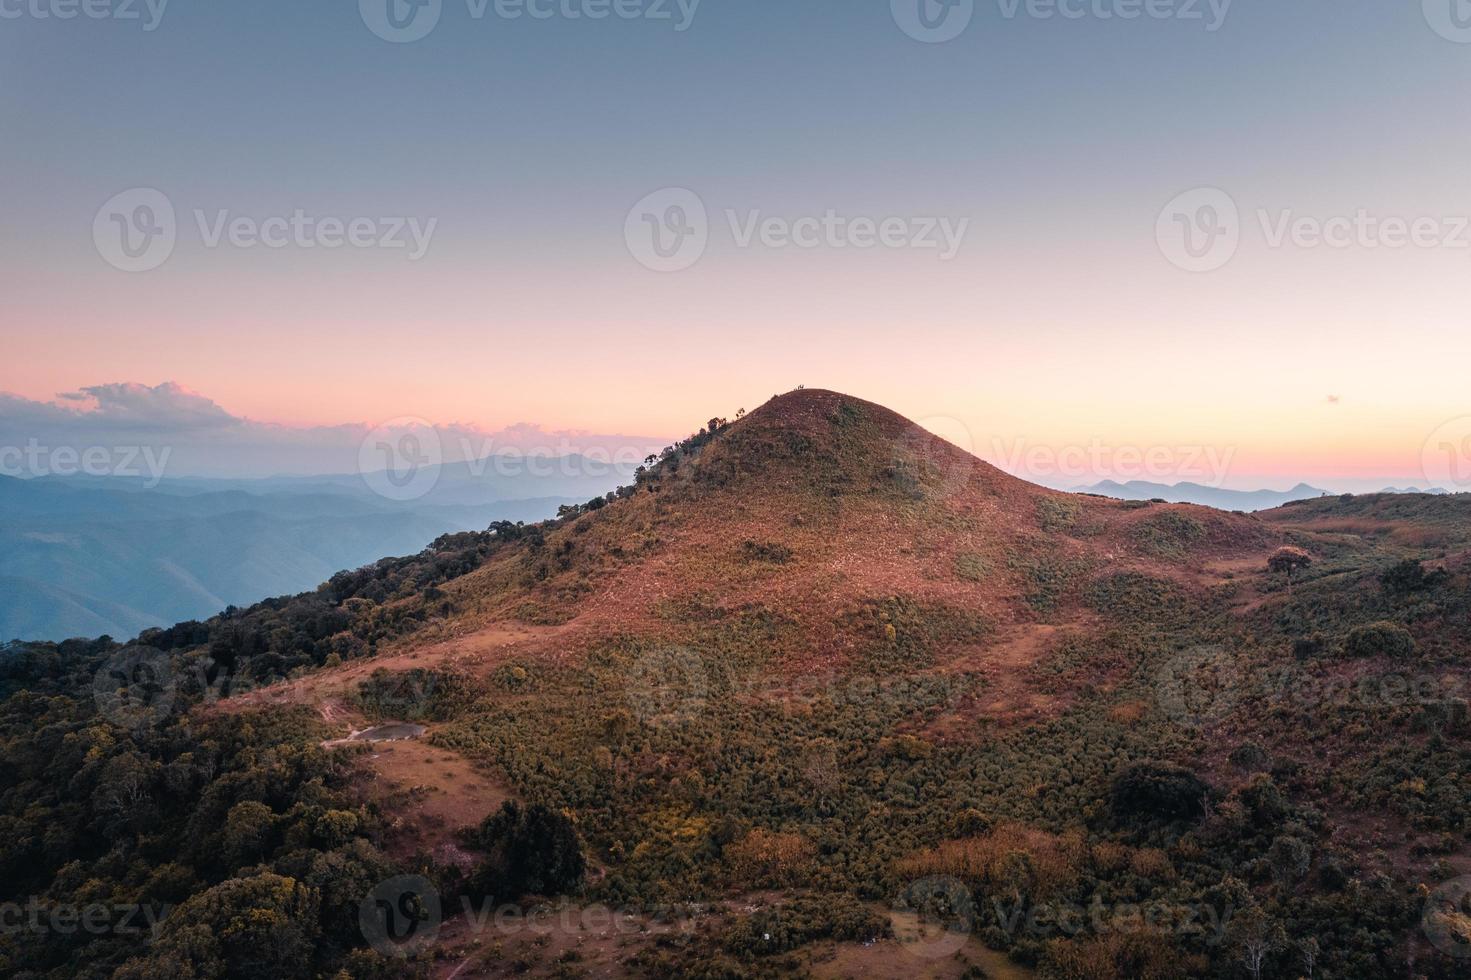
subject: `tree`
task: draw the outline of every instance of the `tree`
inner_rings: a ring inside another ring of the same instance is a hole
[[[256,801],[244,801],[231,808],[228,813],[222,835],[222,849],[229,866],[233,868],[253,863],[266,855],[275,825],[275,816],[269,807]]]
[[[164,920],[158,940],[153,944],[147,957],[125,965],[116,975],[127,980],[142,980],[162,976],[238,978],[242,980],[311,977],[320,901],[316,890],[292,878],[266,872],[247,878],[233,878],[189,898]]]
[[[1269,829],[1280,825],[1288,814],[1288,802],[1270,775],[1266,773],[1256,773],[1237,793],[1253,825],[1262,829]]]
[[[1230,930],[1240,961],[1254,980],[1259,980],[1269,955],[1284,945],[1286,940],[1285,933],[1281,925],[1267,915],[1260,907],[1254,906],[1234,916]]]
[[[1318,942],[1315,938],[1309,937],[1296,943],[1297,949],[1305,977],[1309,980],[1313,977],[1320,952],[1320,947]]]
[[[524,808],[515,801],[506,801],[500,810],[483,821],[476,835],[476,844],[488,855],[473,875],[472,886],[481,893],[503,901],[529,894],[549,896],[571,891],[581,885],[587,863],[574,824],[566,814],[540,804]]]
[[[1269,559],[1268,566],[1269,571],[1274,574],[1285,574],[1289,593],[1290,595],[1293,575],[1296,571],[1309,567],[1313,561],[1312,556],[1303,549],[1291,546],[1280,547]]]
[[[1310,845],[1299,838],[1290,836],[1281,836],[1274,839],[1268,853],[1269,860],[1276,874],[1285,882],[1290,884],[1302,879],[1311,867],[1312,851]]]
[[[1128,767],[1114,778],[1111,794],[1111,801],[1115,814],[1121,817],[1161,818],[1165,820],[1193,819],[1204,813],[1204,804],[1210,790],[1209,786],[1193,773],[1179,766],[1157,762],[1141,762]]]

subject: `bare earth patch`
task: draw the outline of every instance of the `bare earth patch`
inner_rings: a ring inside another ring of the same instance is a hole
[[[507,788],[476,768],[462,756],[422,740],[377,743],[371,753],[361,756],[359,789],[364,800],[378,804],[389,825],[388,851],[395,857],[410,857],[419,853],[433,854],[441,863],[466,865],[470,857],[455,845],[457,831],[477,825],[511,796]]]

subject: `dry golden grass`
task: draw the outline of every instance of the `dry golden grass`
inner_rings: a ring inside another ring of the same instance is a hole
[[[1088,849],[1082,831],[1070,831],[1060,836],[1018,823],[1003,823],[980,837],[944,842],[935,849],[917,854],[901,862],[897,870],[906,877],[949,876],[970,883],[994,888],[1023,889],[1034,897],[1050,895],[1075,883],[1088,859]]]

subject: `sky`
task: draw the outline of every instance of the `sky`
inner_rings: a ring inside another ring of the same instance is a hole
[[[0,407],[15,441],[34,417],[68,420],[69,434],[38,426],[48,439],[104,439],[111,402],[95,392],[165,392],[158,425],[209,426],[170,414],[188,396],[276,434],[369,429],[408,416],[457,432],[622,433],[667,440],[800,384],[842,390],[893,408],[991,460],[1057,484],[1103,476],[1285,487],[1301,480],[1351,490],[1389,481],[1471,490],[1471,341],[1470,137],[1456,99],[1471,80],[1471,25],[1448,0],[1398,4],[1168,0],[451,0],[228,4],[151,0],[0,0]],[[235,459],[233,469],[309,467],[309,454]]]

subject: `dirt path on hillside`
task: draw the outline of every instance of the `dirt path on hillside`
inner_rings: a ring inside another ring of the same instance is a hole
[[[1050,652],[1059,634],[1069,627],[1050,624],[1031,623],[1008,627],[997,640],[959,650],[938,667],[942,675],[977,674],[984,678],[984,686],[973,695],[962,697],[953,708],[936,718],[925,730],[926,735],[940,740],[973,739],[978,728],[1007,728],[1043,721],[1061,713],[1067,706],[1059,696],[1039,689],[1031,669]]]
[[[441,863],[468,867],[474,859],[457,845],[460,830],[476,825],[513,795],[507,783],[454,751],[432,744],[433,725],[399,725],[392,719],[369,719],[355,707],[357,688],[377,670],[399,673],[419,668],[459,671],[482,677],[509,658],[541,655],[562,638],[566,627],[542,627],[507,622],[425,646],[395,650],[219,701],[210,710],[241,712],[271,705],[306,705],[339,735],[322,743],[326,747],[355,754],[356,788],[360,801],[376,805],[387,823],[386,850],[401,861],[426,853]],[[391,738],[380,739],[373,733],[386,731]]]
[[[373,657],[350,661],[338,668],[323,668],[297,679],[278,683],[218,702],[219,711],[244,711],[267,705],[308,705],[316,708],[326,723],[347,725],[364,720],[350,708],[359,686],[377,670],[400,673],[416,669],[462,671],[480,677],[515,655],[537,655],[567,633],[567,626],[547,627],[502,622],[466,635],[420,647],[390,650]]]

